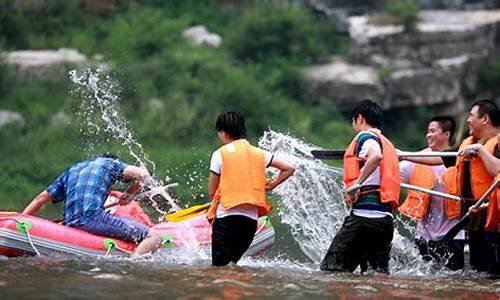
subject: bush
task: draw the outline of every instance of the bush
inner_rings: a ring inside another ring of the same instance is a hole
[[[419,21],[419,17],[418,12],[419,12],[419,8],[415,2],[415,0],[384,0],[384,5],[383,14],[394,20],[395,23],[398,24],[403,25],[406,31],[410,31],[414,29]]]
[[[481,88],[497,93],[500,92],[500,87],[498,83],[500,82],[500,57],[496,57],[491,59],[481,66],[479,71],[479,75],[478,82]]]
[[[246,62],[264,62],[274,57],[278,57],[290,60],[296,60],[300,62],[307,62],[314,61],[327,53],[327,49],[321,40],[319,32],[315,30],[313,17],[306,10],[295,7],[264,5],[259,5],[253,8],[249,8],[241,17],[240,21],[236,23],[228,39],[228,46],[230,50],[237,59]],[[330,25],[335,28],[334,24]]]

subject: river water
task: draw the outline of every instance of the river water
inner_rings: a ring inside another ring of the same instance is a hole
[[[0,299],[46,299],[61,298],[84,299],[136,299],[140,297],[151,299],[177,298],[192,299],[202,298],[229,299],[270,297],[275,298],[337,298],[390,299],[407,298],[500,299],[500,280],[493,280],[469,270],[453,272],[431,264],[422,260],[411,240],[415,225],[397,216],[390,265],[391,275],[370,274],[336,274],[319,271],[319,263],[349,210],[341,199],[340,169],[331,167],[311,157],[310,150],[318,147],[283,133],[267,130],[259,140],[259,146],[292,163],[297,167],[297,172],[292,178],[277,188],[270,196],[275,204],[275,210],[271,216],[276,232],[275,245],[261,257],[245,257],[235,266],[217,268],[211,267],[210,258],[180,252],[171,254],[160,253],[137,260],[113,257],[72,257],[68,256],[26,257],[11,259],[0,257]],[[82,106],[82,116],[87,119],[87,135],[97,134],[101,131],[117,137],[140,164],[154,170],[154,162],[150,161],[119,113],[117,100],[113,91],[115,85],[112,79],[90,71],[72,74],[73,81],[89,91]],[[272,177],[276,173],[271,170],[268,175]]]
[[[308,298],[344,298],[389,299],[407,298],[422,299],[432,298],[469,299],[500,299],[500,282],[482,278],[476,275],[448,274],[444,273],[424,276],[406,275],[383,275],[329,274],[319,271],[316,264],[297,262],[275,258],[243,259],[238,266],[232,266],[217,268],[211,267],[209,261],[194,261],[190,264],[168,263],[156,259],[149,261],[139,261],[86,258],[22,258],[0,261],[0,299],[53,299],[57,298],[86,299],[159,299],[177,298],[186,299],[208,298],[219,299],[260,298],[264,297],[301,299]]]

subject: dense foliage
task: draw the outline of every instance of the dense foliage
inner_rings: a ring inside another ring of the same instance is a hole
[[[99,54],[111,67],[111,76],[119,82],[120,108],[137,139],[156,166],[156,174],[160,179],[179,180],[183,186],[196,170],[199,176],[192,185],[181,191],[183,196],[201,197],[205,190],[205,178],[210,154],[218,145],[214,131],[214,120],[225,109],[239,109],[245,114],[250,136],[254,143],[267,127],[288,132],[327,147],[339,147],[347,143],[351,128],[334,107],[316,103],[302,77],[302,68],[346,48],[347,39],[335,30],[335,25],[327,20],[316,21],[308,9],[298,6],[243,5],[235,6],[217,4],[213,1],[114,1],[113,9],[102,11],[91,10],[79,1],[51,0],[24,6],[12,1],[0,0],[0,46],[3,50],[75,48],[90,57]],[[22,76],[3,65],[0,80],[0,109],[19,112],[26,120],[25,126],[13,124],[0,128],[1,182],[0,189],[1,209],[19,209],[48,184],[56,175],[73,162],[110,149],[133,161],[121,144],[109,136],[94,136],[91,141],[82,120],[81,98],[65,73],[55,72],[49,76]],[[203,25],[223,38],[221,48],[193,44],[182,36],[183,31],[194,25]],[[58,111],[70,116],[70,125],[52,124],[53,117]]]

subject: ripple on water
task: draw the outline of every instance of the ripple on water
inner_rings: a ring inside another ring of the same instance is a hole
[[[98,279],[115,280],[121,280],[124,276],[116,274],[106,273],[102,273],[104,274],[101,274],[93,276],[94,279]]]
[[[245,283],[237,280],[227,279],[217,279],[211,282],[214,284],[233,284],[238,285],[244,287],[250,288],[254,286],[251,284]]]
[[[358,285],[354,286],[355,289],[364,291],[373,292],[378,292],[378,289],[374,288],[373,286],[367,285]]]

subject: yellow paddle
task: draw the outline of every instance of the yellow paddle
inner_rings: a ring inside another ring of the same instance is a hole
[[[180,222],[197,216],[205,213],[209,210],[210,203],[205,203],[207,204],[200,205],[196,205],[176,212],[165,216],[165,219],[170,222]]]

